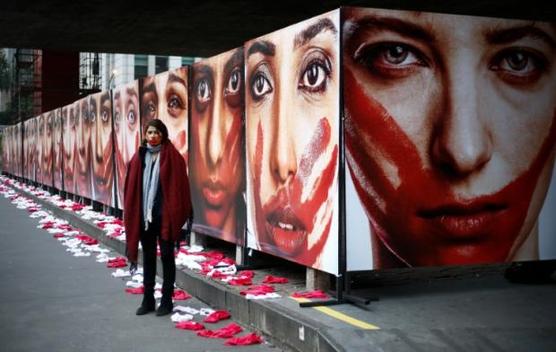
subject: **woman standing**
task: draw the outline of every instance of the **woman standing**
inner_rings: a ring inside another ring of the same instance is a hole
[[[161,120],[155,119],[147,123],[145,133],[145,139],[138,151],[131,160],[127,172],[124,191],[124,219],[126,231],[127,249],[127,257],[133,266],[137,263],[138,242],[141,241],[143,252],[144,278],[144,295],[143,302],[135,314],[142,315],[155,310],[154,290],[156,270],[156,244],[158,238],[163,266],[163,277],[162,300],[156,314],[160,316],[170,314],[173,308],[172,297],[175,278],[175,264],[173,248],[179,237],[181,229],[191,212],[191,207],[188,177],[184,160],[168,138],[168,130]]]

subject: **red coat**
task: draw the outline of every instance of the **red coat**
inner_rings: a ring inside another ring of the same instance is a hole
[[[178,241],[182,227],[191,214],[191,203],[188,177],[184,159],[170,142],[166,141],[162,145],[160,156],[160,169],[159,178],[162,194],[162,215],[160,233],[162,239],[168,241]],[[124,188],[124,222],[126,233],[127,256],[130,262],[137,262],[138,245],[142,228],[142,188],[143,165],[146,147],[140,147],[131,160],[127,170]]]

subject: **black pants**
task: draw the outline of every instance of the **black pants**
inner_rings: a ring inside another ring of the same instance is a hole
[[[157,238],[159,243],[163,268],[163,274],[162,299],[161,303],[171,304],[176,272],[174,253],[174,243],[171,241],[165,241],[160,236],[160,227],[153,223],[147,231],[142,230],[140,240],[142,245],[143,255],[143,260],[144,278],[143,282],[145,291],[145,298],[150,299],[154,293],[156,270],[156,248]]]

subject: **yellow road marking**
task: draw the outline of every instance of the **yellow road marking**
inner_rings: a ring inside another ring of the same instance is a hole
[[[331,308],[323,306],[318,307],[312,307],[321,312],[339,320],[357,327],[368,330],[378,330],[381,328],[377,326],[372,324],[370,324],[365,322],[349,316],[349,315],[339,312]],[[310,300],[305,298],[296,298],[290,297],[299,302],[310,302]]]

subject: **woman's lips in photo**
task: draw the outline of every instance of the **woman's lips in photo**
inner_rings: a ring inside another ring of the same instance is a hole
[[[307,237],[306,227],[301,220],[296,215],[290,206],[286,206],[275,209],[267,213],[266,217],[266,229],[276,246],[280,248],[283,252],[290,253],[301,247]]]
[[[221,207],[225,196],[224,186],[218,181],[212,182],[214,181],[208,181],[203,184],[202,189],[203,197],[205,198],[206,202],[209,206],[213,208],[217,208]]]
[[[73,179],[73,169],[68,168],[64,168],[64,174],[67,178],[69,183],[70,178],[72,181]]]
[[[496,230],[495,226],[501,216],[505,216],[506,205],[502,203],[480,202],[473,202],[465,204],[460,203],[443,205],[418,211],[417,215],[441,231],[435,231],[435,234],[448,239],[456,239],[467,240],[475,238],[487,238],[484,236]]]
[[[111,168],[107,166],[101,165],[102,166],[97,166],[97,168],[95,171],[94,175],[95,183],[99,190],[104,190],[109,184],[112,175]]]

